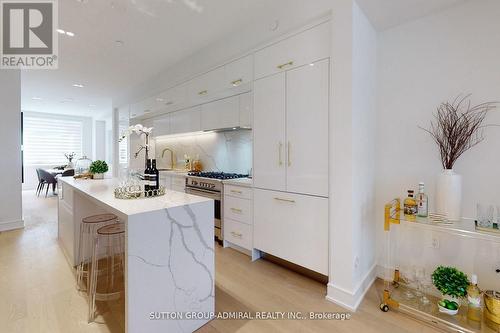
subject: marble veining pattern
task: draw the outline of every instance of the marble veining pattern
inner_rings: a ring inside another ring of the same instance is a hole
[[[184,154],[188,154],[193,160],[198,155],[203,165],[204,170],[213,171],[219,171],[241,173],[247,174],[252,166],[252,131],[248,130],[236,130],[234,131],[202,133],[187,136],[171,137],[159,137],[155,139],[155,154],[160,168],[168,166],[170,162],[168,153],[162,158],[161,153],[167,147],[172,149],[175,153],[175,162],[178,167],[182,167],[184,162]]]

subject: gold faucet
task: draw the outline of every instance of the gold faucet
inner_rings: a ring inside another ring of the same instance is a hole
[[[168,151],[170,152],[171,164],[169,170],[173,170],[174,168],[174,154],[173,150],[167,147],[168,148],[165,148],[162,152],[161,157],[164,158],[164,155],[166,151]]]

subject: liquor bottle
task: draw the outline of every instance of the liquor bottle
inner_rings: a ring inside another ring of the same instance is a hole
[[[144,172],[144,186],[145,196],[149,196],[150,194],[151,187],[150,180],[150,176],[152,171],[151,166],[151,161],[152,160],[148,159],[146,164],[146,168]]]
[[[427,217],[428,215],[428,197],[425,193],[425,186],[423,182],[419,182],[419,191],[416,199],[418,207],[417,211],[417,215],[420,217]]]
[[[476,322],[481,321],[482,316],[481,315],[481,293],[477,285],[478,280],[477,275],[473,274],[471,277],[471,282],[467,289],[468,310],[467,315],[468,319]]]
[[[414,221],[416,220],[417,208],[417,203],[414,197],[414,191],[412,190],[408,190],[408,196],[404,201],[404,215],[406,220],[410,221]]]
[[[150,182],[152,187],[153,185],[152,189],[154,189],[158,190],[159,188],[159,171],[156,166],[156,159],[152,159],[152,167],[150,177]]]

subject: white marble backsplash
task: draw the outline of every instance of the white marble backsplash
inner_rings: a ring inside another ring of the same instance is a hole
[[[240,173],[247,174],[252,167],[252,130],[236,130],[234,131],[199,133],[186,136],[168,137],[157,137],[155,140],[155,154],[159,168],[165,168],[170,166],[170,153],[167,151],[162,159],[161,155],[164,149],[168,147],[174,151],[174,158],[177,168],[182,168],[184,165],[184,155],[187,154],[194,160],[198,156],[202,163],[204,171],[218,171]]]

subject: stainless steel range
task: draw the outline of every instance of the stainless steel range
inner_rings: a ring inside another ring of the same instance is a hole
[[[185,193],[206,197],[214,200],[214,227],[215,237],[218,242],[222,244],[223,236],[223,185],[222,180],[242,178],[248,177],[248,175],[218,172],[191,172],[186,179]]]

